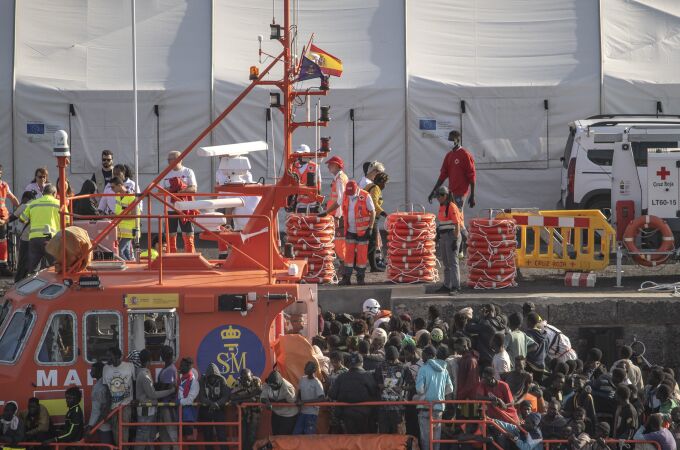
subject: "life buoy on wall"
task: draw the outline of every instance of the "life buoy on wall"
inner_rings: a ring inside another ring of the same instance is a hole
[[[643,266],[652,267],[663,264],[668,260],[671,254],[646,254],[639,249],[635,242],[637,237],[645,229],[654,229],[659,231],[663,237],[660,246],[651,253],[657,253],[670,252],[675,248],[674,243],[674,237],[672,231],[667,223],[659,217],[651,215],[645,215],[637,218],[628,224],[623,235],[623,243],[627,250],[632,253],[632,257],[635,262]]]

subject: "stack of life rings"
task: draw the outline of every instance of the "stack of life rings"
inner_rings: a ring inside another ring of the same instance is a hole
[[[328,284],[337,281],[334,265],[335,256],[334,243],[335,228],[333,216],[319,217],[315,215],[301,214],[290,214],[286,221],[287,242],[292,244],[295,257],[307,261],[307,270],[303,277],[307,283]]]
[[[623,243],[626,248],[632,255],[633,260],[638,264],[647,267],[653,267],[664,264],[669,258],[675,247],[673,233],[668,224],[659,217],[651,215],[645,215],[637,218],[628,224],[623,235]],[[661,232],[661,242],[658,248],[654,249],[649,253],[642,252],[637,246],[635,242],[638,235],[643,236],[655,231]]]
[[[512,219],[485,219],[478,218],[471,220],[468,230],[467,251],[468,280],[466,286],[476,289],[498,289],[516,286],[515,280],[516,274],[515,257],[517,245],[516,236],[516,222]]]
[[[385,228],[388,232],[387,269],[387,278],[394,283],[405,283],[434,282],[438,281],[437,261],[435,245],[436,229],[436,215],[429,213],[398,212],[389,214],[385,222]]]

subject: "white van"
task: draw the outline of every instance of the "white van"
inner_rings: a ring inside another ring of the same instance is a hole
[[[563,165],[561,177],[561,197],[557,208],[570,209],[597,209],[606,210],[611,207],[611,167],[613,158],[614,142],[621,142],[621,134],[625,128],[632,126],[643,126],[647,124],[665,124],[680,125],[680,116],[660,115],[598,115],[569,123],[570,132],[561,161]],[[647,155],[647,148],[678,148],[679,142],[641,142],[632,144],[636,165],[641,175],[646,177]]]

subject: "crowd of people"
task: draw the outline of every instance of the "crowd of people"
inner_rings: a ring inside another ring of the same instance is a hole
[[[320,334],[312,339],[313,357],[305,364],[304,375],[294,385],[275,367],[262,382],[245,367],[231,386],[213,363],[200,375],[189,357],[182,358],[176,368],[173,348],[165,345],[160,352],[164,367],[154,377],[149,369],[153,359],[149,350],[133,351],[124,362],[119,348],[110,348],[104,361],[92,365],[93,386],[89,420],[84,421],[78,388],[69,388],[65,394],[68,409],[65,426],[55,431],[45,408],[36,398],[29,399],[27,411],[19,412],[15,403],[6,404],[0,423],[0,442],[13,445],[20,441],[47,442],[76,442],[98,426],[91,438],[103,443],[138,442],[175,442],[180,431],[186,439],[220,443],[228,440],[228,426],[215,424],[234,416],[235,405],[252,401],[271,411],[271,430],[274,435],[331,433],[336,434],[407,434],[419,438],[421,448],[428,449],[431,440],[449,439],[456,443],[432,444],[435,449],[459,449],[492,440],[507,449],[540,449],[544,440],[560,440],[559,449],[602,450],[615,447],[611,440],[637,440],[657,442],[662,450],[675,450],[680,439],[680,393],[671,368],[645,366],[628,346],[620,346],[618,355],[607,355],[593,347],[579,358],[566,335],[538,315],[534,304],[525,302],[522,312],[506,316],[496,304],[482,305],[477,314],[468,306],[445,318],[436,306],[429,306],[427,318],[392,314],[371,298],[364,302],[362,315],[326,313],[319,317]],[[252,448],[260,423],[260,406],[242,407],[243,448]],[[118,414],[100,424],[114,408],[124,404],[122,419],[138,425],[123,428],[123,436],[118,435]],[[469,421],[464,423],[430,424],[430,420],[455,419]],[[150,424],[177,421],[181,412],[183,428],[171,425],[155,426]],[[487,419],[485,435],[480,422]],[[360,405],[367,402],[377,402],[377,406]],[[607,367],[604,360],[617,360]]]

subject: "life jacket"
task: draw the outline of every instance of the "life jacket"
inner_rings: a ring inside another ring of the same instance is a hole
[[[139,230],[139,218],[122,219],[118,225],[118,236],[121,238],[127,238],[132,239],[134,236],[133,230],[135,229]],[[119,215],[135,200],[135,195],[131,194],[128,194],[121,197],[116,197],[115,215]],[[131,215],[139,215],[140,211],[139,204]]]
[[[169,192],[176,193],[188,187],[187,183],[183,179],[179,177],[173,177],[168,180],[169,186]],[[177,201],[193,201],[195,197],[191,194],[181,193],[183,194],[176,194],[171,201],[173,204]],[[183,210],[182,213],[187,216],[194,215],[198,215],[201,213],[197,210]],[[186,217],[181,218],[182,223],[185,223],[190,220]]]
[[[438,228],[440,231],[444,231],[453,230],[456,225],[460,225],[461,220],[460,215],[460,210],[454,202],[450,202],[446,205],[440,205],[438,215],[438,219],[439,223]]]
[[[5,204],[8,192],[9,192],[9,185],[4,181],[0,181],[0,220],[5,221],[9,219],[9,212]]]
[[[356,228],[356,234],[361,237],[365,235],[370,223],[371,212],[369,211],[367,199],[369,195],[365,190],[359,189],[356,196],[357,198],[354,204],[354,217]],[[349,229],[349,222],[348,224],[349,216],[349,196],[343,196],[342,211],[345,233],[347,233]]]
[[[349,180],[347,175],[341,169],[335,176],[331,183],[331,187],[328,205],[335,203],[339,205],[338,198],[338,189],[344,193],[346,185]],[[334,216],[339,218],[342,217],[342,208],[337,208],[333,213]],[[337,184],[340,183],[340,186]]]
[[[309,161],[303,164],[297,163],[295,165],[295,170],[299,177],[301,187],[302,186],[307,186],[308,175],[311,173],[316,174],[317,172],[317,166],[313,161]],[[313,197],[303,194],[298,194],[297,199],[297,203],[307,204],[315,202],[315,200]],[[317,190],[318,188],[318,180],[317,178]]]

